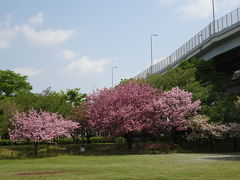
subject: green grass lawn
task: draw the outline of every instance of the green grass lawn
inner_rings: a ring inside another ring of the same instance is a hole
[[[185,180],[190,179],[215,180],[227,179],[236,180],[240,179],[240,155],[238,154],[233,155],[213,154],[162,154],[158,155],[131,155],[87,156],[73,156],[61,155],[56,157],[52,157],[31,159],[4,159],[0,160],[0,180],[12,180],[19,179],[26,180],[43,179],[41,180],[50,179],[60,180],[64,179],[68,180],[83,179],[101,180],[116,179],[161,179],[165,180],[170,179]]]

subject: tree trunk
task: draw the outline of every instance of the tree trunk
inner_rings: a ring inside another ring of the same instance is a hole
[[[77,149],[79,142],[79,138],[77,136],[75,139],[75,146]]]
[[[152,136],[152,141],[155,142],[156,142],[156,136]]]
[[[215,139],[211,137],[210,140],[212,148],[212,151],[215,152],[215,148],[216,150],[215,146],[216,148]]]
[[[237,151],[237,139],[235,138],[233,138],[234,150],[235,151]]]
[[[78,134],[79,133],[75,133],[74,138],[75,144],[75,148],[79,147],[78,146],[79,141]]]
[[[175,130],[172,130],[171,133],[172,144],[176,144],[177,139],[177,135]]]
[[[87,144],[88,144],[92,143],[90,141],[90,137],[91,137],[90,133],[87,132],[86,138],[87,142]]]
[[[39,143],[38,142],[34,142],[34,155],[36,156],[38,151],[38,147]]]
[[[177,138],[176,133],[176,132],[177,131],[173,130],[171,132],[171,142],[172,140],[171,145],[171,149],[173,150],[175,146],[174,146],[176,143],[176,138],[177,140],[176,136]]]
[[[49,150],[49,143],[47,141],[47,153]]]
[[[194,147],[194,151],[196,154],[197,150],[197,142],[196,141],[193,143]]]
[[[126,137],[127,143],[127,147],[128,149],[132,149],[132,143],[133,145],[132,138],[132,133],[128,133],[125,137]]]

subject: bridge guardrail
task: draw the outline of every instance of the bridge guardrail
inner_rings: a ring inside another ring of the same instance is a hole
[[[218,19],[212,22],[206,27],[198,33],[174,52],[169,56],[162,60],[152,66],[152,72],[153,74],[163,72],[169,65],[173,65],[180,61],[180,60],[185,58],[187,54],[191,53],[194,50],[201,46],[208,41],[217,34],[221,33],[222,32],[228,28],[240,22],[240,8],[238,8],[233,11]],[[151,66],[145,70],[134,77],[135,78],[137,79],[142,78],[146,78],[151,72]]]

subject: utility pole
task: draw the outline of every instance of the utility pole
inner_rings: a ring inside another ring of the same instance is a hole
[[[116,67],[112,67],[112,89],[114,84],[113,80],[114,81],[113,77],[114,71],[113,73],[114,69],[118,68]]]
[[[216,1],[212,0],[212,7],[213,21],[213,35],[215,32],[215,2]]]
[[[151,51],[151,76],[153,73],[153,53],[152,50],[153,52],[152,48],[153,50],[152,45],[153,47],[152,42],[153,36],[159,36],[156,34],[152,34],[150,40],[151,38],[151,47],[150,45]]]

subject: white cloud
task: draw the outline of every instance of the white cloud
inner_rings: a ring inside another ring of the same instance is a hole
[[[17,36],[21,36],[25,38],[30,43],[38,46],[42,46],[46,47],[58,45],[65,42],[71,38],[76,34],[76,30],[74,29],[69,30],[57,29],[49,29],[37,30],[34,26],[34,25],[38,25],[44,22],[43,12],[40,12],[34,17],[29,18],[28,24],[11,26],[9,17],[8,19],[7,17],[4,21],[0,22],[0,49],[6,48],[10,47],[11,41],[13,41]]]
[[[209,17],[212,11],[212,5],[210,0],[186,0],[187,4],[181,5],[178,7],[176,11],[180,14],[180,18],[193,20],[198,19],[203,19]]]
[[[104,71],[105,70],[105,66],[113,61],[113,59],[105,59],[95,60],[91,60],[87,57],[81,57],[81,58],[69,64],[64,68],[64,72],[77,74],[86,73],[99,73]]]
[[[239,7],[240,5],[240,0],[225,0],[219,1],[215,0],[216,8],[217,6],[217,11],[221,12],[222,11],[224,10],[226,13],[226,11],[230,11],[235,9]]]
[[[160,0],[160,3],[163,4],[167,4],[175,2],[177,0]]]
[[[7,32],[1,32],[0,30],[0,49],[5,49],[10,47],[11,39],[12,41],[12,36],[10,35],[6,35],[9,33]]]
[[[2,48],[6,48],[10,47],[11,42],[14,38],[17,32],[14,28],[7,28],[9,29],[5,29],[1,30],[0,28],[0,49]]]
[[[0,49],[8,48],[10,45],[9,46],[9,41],[8,40],[0,39]]]
[[[36,16],[29,18],[29,24],[34,25],[39,25],[43,23],[44,21],[44,19],[43,12],[39,12]]]
[[[0,49],[7,48],[10,46],[11,42],[15,36],[17,32],[15,28],[11,27],[10,26],[11,15],[5,15],[6,19],[0,22]]]
[[[20,68],[16,68],[12,70],[15,71],[17,73],[21,74],[22,75],[29,76],[30,77],[35,76],[41,73],[43,71],[41,70],[29,67],[24,67]]]
[[[67,60],[74,60],[76,57],[76,52],[75,52],[71,50],[64,50],[58,55],[60,56]]]
[[[171,5],[174,10],[178,15],[179,18],[187,20],[195,20],[207,18],[211,16],[212,14],[212,0],[160,0],[160,1],[162,5],[171,4]],[[220,0],[222,1],[215,0],[215,7],[216,13],[220,15],[221,16],[236,8],[240,6],[240,0]]]
[[[74,30],[65,30],[59,29],[55,30],[53,29],[49,29],[38,31],[32,27],[28,25],[24,25],[24,26],[19,27],[19,30],[22,34],[27,40],[35,45],[39,46],[43,46],[47,47],[57,45],[63,43],[68,40],[74,35],[76,31]]]

